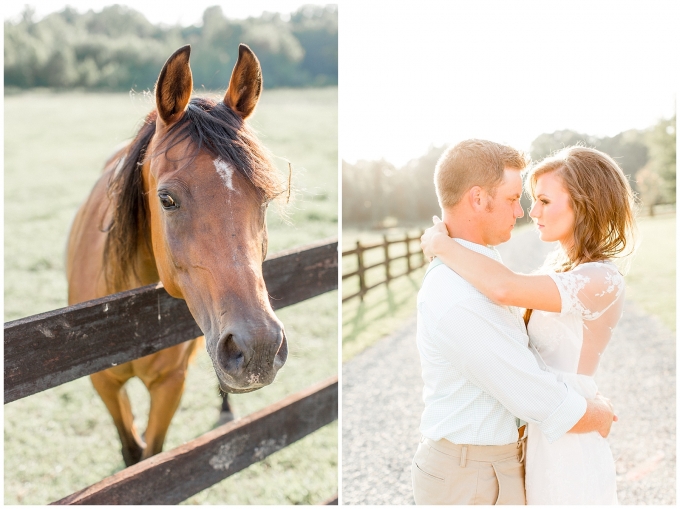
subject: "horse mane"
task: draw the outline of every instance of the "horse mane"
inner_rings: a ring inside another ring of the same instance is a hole
[[[195,149],[188,157],[189,165],[202,149],[227,162],[249,180],[258,191],[264,203],[271,201],[284,191],[284,187],[277,177],[267,151],[261,144],[251,129],[240,116],[220,101],[195,97],[190,102],[182,118],[169,129],[153,154],[146,153],[155,132],[157,110],[150,112],[127,150],[122,164],[110,177],[107,193],[113,209],[112,220],[104,230],[108,232],[103,253],[103,265],[108,288],[112,291],[121,291],[138,278],[135,261],[140,245],[144,243],[151,254],[150,225],[143,186],[142,167],[147,157],[155,157],[166,153],[172,147],[188,139]]]

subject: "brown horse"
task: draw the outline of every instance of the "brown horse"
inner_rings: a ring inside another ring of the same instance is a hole
[[[270,384],[287,357],[287,345],[283,327],[271,309],[261,270],[267,247],[266,206],[282,189],[264,149],[244,122],[256,107],[262,87],[260,64],[251,49],[242,45],[223,101],[191,97],[193,83],[189,64],[190,46],[181,47],[166,61],[155,87],[156,109],[149,114],[133,141],[109,160],[101,177],[77,213],[69,237],[67,258],[68,300],[69,305],[160,281],[171,296],[184,299],[206,338],[206,345],[222,390],[226,393],[246,393]],[[189,359],[198,347],[198,338],[90,376],[92,382],[112,416],[122,443],[123,458],[128,466],[160,452],[183,391]],[[134,375],[140,378],[150,392],[151,404],[144,444],[134,427],[131,408],[123,384]]]

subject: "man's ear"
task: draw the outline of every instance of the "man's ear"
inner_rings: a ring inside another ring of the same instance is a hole
[[[467,192],[466,196],[473,210],[477,212],[482,210],[486,208],[486,196],[487,194],[483,188],[479,186],[474,186]]]

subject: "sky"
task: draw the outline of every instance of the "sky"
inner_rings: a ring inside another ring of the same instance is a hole
[[[421,0],[406,5],[383,2],[340,3],[340,155],[347,161],[384,158],[398,166],[424,154],[431,145],[452,144],[467,138],[483,138],[506,143],[527,151],[537,135],[565,128],[597,136],[611,136],[631,128],[645,128],[675,113],[680,67],[680,37],[677,25],[680,2],[662,0],[651,2],[627,1],[516,1],[436,2]]]
[[[91,9],[99,12],[105,6],[117,3],[129,6],[143,13],[148,20],[155,24],[162,23],[170,25],[179,24],[185,26],[199,23],[206,8],[215,5],[220,5],[225,15],[230,18],[246,18],[250,16],[258,16],[264,11],[288,13],[293,12],[305,4],[320,2],[293,0],[282,0],[274,1],[252,0],[230,1],[208,0],[193,0],[186,2],[159,2],[159,0],[126,0],[110,1],[82,0],[30,0],[26,1],[6,0],[3,4],[4,19],[16,19],[23,11],[25,5],[30,5],[35,8],[37,17],[40,18],[50,13],[58,11],[69,5],[80,12],[85,12]]]
[[[364,2],[339,0],[340,36],[340,156],[347,161],[384,158],[398,166],[425,153],[431,145],[451,144],[466,138],[478,137],[504,142],[528,151],[531,141],[540,134],[566,128],[598,136],[610,136],[631,128],[643,129],[675,113],[680,70],[680,33],[677,29],[680,5],[676,0],[597,0],[512,0],[461,0],[454,2],[423,0],[396,3],[379,0]],[[136,0],[130,3],[153,23],[184,24],[198,23],[206,7],[218,3],[228,17],[258,16],[265,10],[291,13],[306,2],[289,0],[224,2],[201,0],[159,6],[158,0]],[[100,9],[112,2],[87,0],[31,0],[39,16],[62,9],[67,3],[79,10]],[[3,4],[4,19],[19,16],[26,2],[11,2]]]

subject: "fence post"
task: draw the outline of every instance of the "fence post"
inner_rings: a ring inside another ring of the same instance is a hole
[[[409,232],[407,231],[405,234],[406,250],[407,270],[407,274],[409,274],[413,271],[411,263],[411,259],[410,242]]]
[[[363,251],[362,247],[359,240],[357,240],[356,245],[357,254],[358,262],[358,270],[357,270],[359,278],[360,293],[359,296],[361,301],[363,302],[363,298],[366,291],[366,286],[364,276]]]
[[[427,263],[425,257],[424,253],[421,248],[420,252],[421,258],[421,267],[425,265]],[[424,234],[424,230],[422,228],[420,231],[419,239]]]
[[[384,245],[383,243],[385,259],[385,264],[386,286],[389,286],[390,280],[391,279],[390,270],[389,246],[386,233],[383,236]]]

